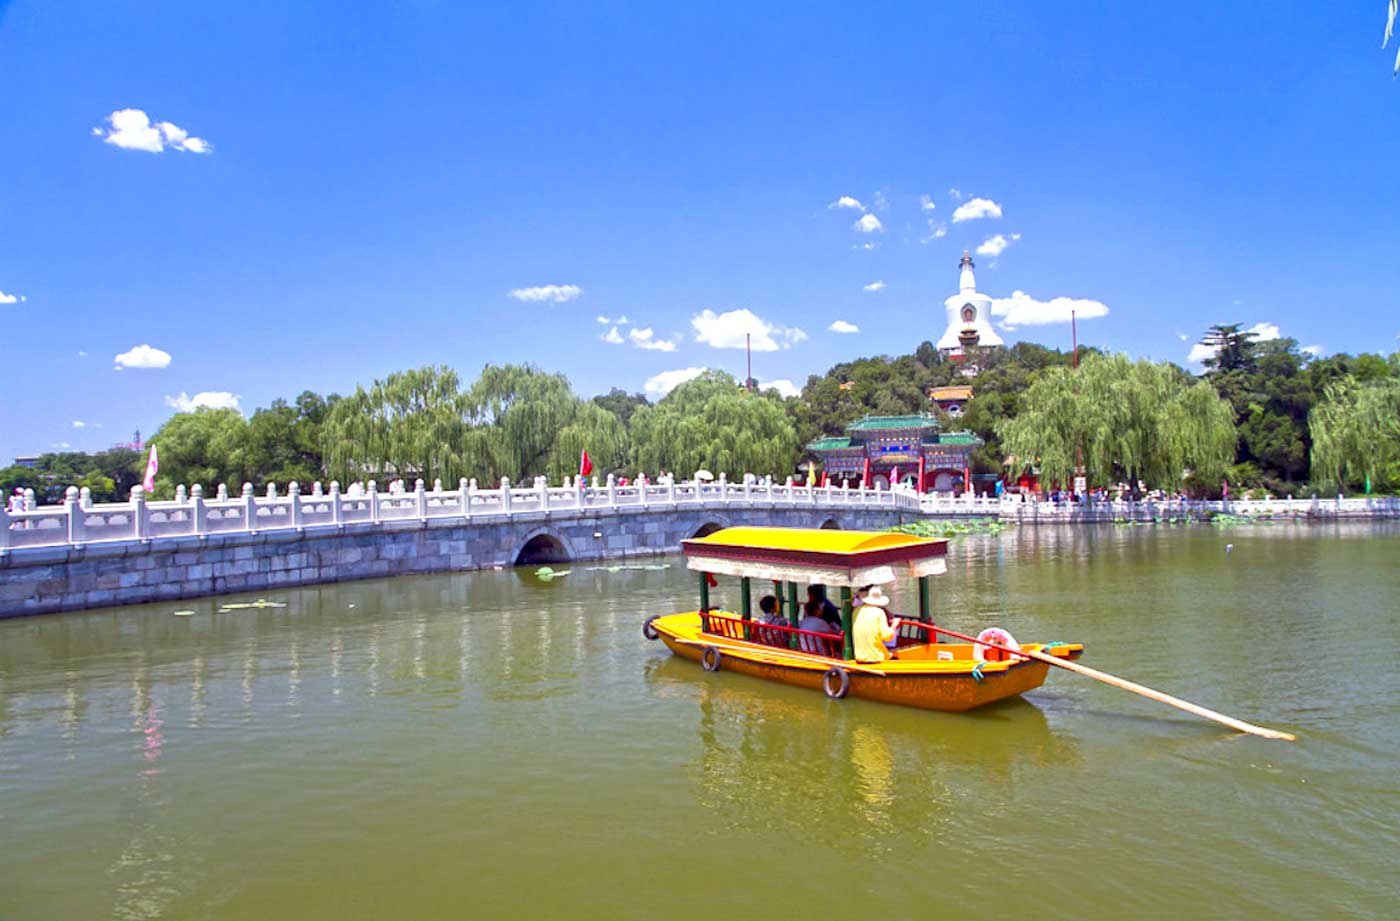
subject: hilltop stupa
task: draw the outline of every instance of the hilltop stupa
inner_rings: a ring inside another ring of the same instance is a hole
[[[937,349],[947,356],[959,359],[963,358],[967,348],[1003,347],[1004,342],[991,325],[991,298],[976,291],[975,279],[973,270],[975,266],[969,252],[965,250],[960,263],[960,293],[947,298],[944,302],[948,317],[948,327],[937,344]]]

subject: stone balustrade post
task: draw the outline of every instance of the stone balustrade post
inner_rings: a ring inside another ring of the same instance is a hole
[[[255,533],[257,529],[257,512],[256,497],[251,482],[245,482],[242,487],[241,499],[244,508],[245,528],[249,533]]]
[[[424,480],[420,478],[415,480],[415,499],[417,515],[421,523],[426,523],[427,517],[427,497]]]
[[[274,500],[278,498],[278,494],[276,484],[272,482],[266,483],[266,498],[270,500]]]
[[[31,488],[26,488],[23,497],[23,510],[31,512],[36,510],[37,506],[37,502],[35,490]]]
[[[511,508],[511,483],[508,477],[502,476],[500,482],[501,507],[503,514],[510,514]]]
[[[370,520],[374,523],[378,523],[380,519],[380,504],[376,480],[370,480],[366,486],[366,490],[370,511]]]
[[[132,487],[130,494],[130,502],[132,511],[133,531],[133,538],[140,540],[145,540],[147,536],[146,507],[144,486],[137,485]]]
[[[442,480],[439,478],[435,478],[433,482],[433,493],[437,494],[443,492]]]
[[[299,482],[294,480],[288,484],[288,495],[290,502],[291,523],[293,527],[299,530],[303,527],[303,512],[300,494]]]
[[[65,504],[67,515],[67,536],[69,544],[77,544],[83,542],[83,510],[80,503],[80,493],[76,487],[70,486],[65,491]]]
[[[330,500],[332,523],[337,526],[343,525],[343,515],[342,496],[339,482],[336,479],[330,482],[329,502]]]
[[[471,509],[470,511],[471,488],[468,478],[459,478],[458,490],[459,494],[459,500],[461,512],[464,519],[470,519]]]
[[[609,508],[615,508],[617,503],[616,496],[615,476],[610,472],[607,476],[606,485],[607,504]]]
[[[752,505],[752,474],[745,473],[743,483],[743,494],[745,505]]]
[[[549,510],[549,493],[548,478],[544,476],[536,477],[536,485],[539,495],[539,506],[541,510]]]
[[[7,503],[0,501],[0,551],[9,548],[11,523]]]
[[[718,483],[719,491],[719,495],[721,503],[727,505],[729,501],[729,493],[727,477],[727,472],[722,471],[719,476]]]
[[[91,489],[85,486],[80,489],[80,506],[85,510],[90,509],[93,503]]]
[[[216,499],[220,501],[225,501],[229,499],[227,484],[223,483],[217,484]]]
[[[311,498],[323,498],[324,496],[321,481],[315,481],[312,485],[312,489]]]
[[[673,507],[676,503],[676,497],[675,480],[673,474],[668,474],[665,481],[666,485],[666,502]]]
[[[184,484],[179,484],[176,488],[175,500],[177,503],[184,504],[188,501],[188,497],[186,488]]]
[[[196,483],[191,486],[192,518],[192,535],[204,536],[207,532],[207,506],[205,505],[203,488],[201,484]]]

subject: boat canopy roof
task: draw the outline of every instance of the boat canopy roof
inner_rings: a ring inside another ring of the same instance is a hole
[[[901,571],[917,577],[946,573],[946,540],[922,538],[900,533],[766,527],[730,527],[704,537],[682,541],[688,570],[780,581],[788,581],[852,587],[893,582]]]

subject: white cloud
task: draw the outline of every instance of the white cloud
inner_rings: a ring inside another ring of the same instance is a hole
[[[612,326],[609,331],[600,337],[602,341],[611,344],[620,344],[624,342],[623,338],[620,334],[617,326]]]
[[[889,204],[888,200],[883,192],[877,191],[874,197],[872,208],[874,210],[883,212],[888,210]]]
[[[1177,336],[1180,341],[1185,342],[1189,340],[1188,334],[1178,331]]]
[[[78,428],[80,429],[86,427],[86,423],[81,420],[73,420],[71,424],[74,428]]]
[[[1275,340],[1280,338],[1280,328],[1275,324],[1264,322],[1260,322],[1249,328],[1246,332],[1253,334],[1256,340],[1261,341]]]
[[[580,287],[573,285],[549,285],[514,289],[507,293],[509,297],[523,302],[543,302],[562,303],[575,299],[582,293]]]
[[[924,244],[928,243],[933,240],[945,238],[948,233],[948,229],[946,225],[929,217],[927,224],[929,235],[919,241]]]
[[[1216,350],[1209,346],[1198,342],[1193,345],[1188,355],[1186,360],[1188,364],[1199,364],[1215,356]]]
[[[199,392],[192,397],[182,392],[174,398],[168,395],[163,399],[166,405],[182,413],[189,413],[201,408],[222,409],[228,408],[238,410],[239,406],[240,396],[229,392]]]
[[[627,316],[623,315],[615,318],[610,318],[606,316],[600,315],[596,317],[597,323],[604,325],[628,325],[630,322]]]
[[[158,153],[167,148],[202,154],[210,152],[211,147],[205,139],[192,136],[185,130],[165,120],[152,125],[150,118],[144,110],[128,108],[112,112],[105,120],[110,126],[110,130],[94,127],[91,134],[103,138],[105,142],[124,149],[137,150]]]
[[[849,334],[859,332],[859,327],[856,325],[843,320],[838,319],[828,326],[828,330],[836,333]]]
[[[136,369],[161,369],[166,367],[171,363],[172,357],[169,353],[145,344],[141,344],[123,353],[116,355],[114,359],[117,371],[125,368]]]
[[[866,213],[852,225],[852,229],[856,230],[863,233],[869,233],[883,231],[883,225],[875,215]]]
[[[648,378],[644,385],[644,392],[653,397],[660,397],[667,394],[676,387],[703,374],[707,369],[703,367],[689,367],[660,373]]]
[[[0,305],[7,305],[26,301],[26,297],[18,295],[13,295],[0,291]]]
[[[983,256],[996,257],[1000,255],[1015,241],[1021,239],[1021,234],[1017,233],[1009,236],[998,234],[988,238],[977,248],[976,253]]]
[[[72,445],[65,441],[60,441],[62,442],[51,443],[51,447],[55,449],[62,450],[70,449]]]
[[[987,218],[1002,218],[1002,207],[993,200],[982,198],[974,198],[957,207],[951,220],[955,223],[971,220]]]
[[[887,287],[886,283],[881,280],[877,280],[877,281],[863,286],[863,290],[867,292],[878,292]]]
[[[776,379],[778,380],[764,381],[759,385],[761,390],[773,389],[777,391],[779,395],[785,398],[790,398],[799,396],[802,390],[789,379]]]
[[[716,348],[744,349],[746,344],[746,335],[751,337],[751,346],[754,351],[776,351],[808,338],[807,334],[799,328],[780,327],[766,322],[745,307],[719,314],[707,309],[690,320],[696,332],[696,340]]]
[[[948,193],[949,197],[957,201],[961,201],[965,195],[957,188],[949,188]]]
[[[1303,347],[1299,350],[1303,353],[1315,358],[1321,356],[1324,351],[1324,347],[1321,345],[1316,344]]]
[[[1022,291],[1017,290],[1008,298],[993,298],[991,309],[993,316],[1002,317],[1001,326],[1009,330],[1022,326],[1035,326],[1071,322],[1071,310],[1081,320],[1103,317],[1109,313],[1109,308],[1101,302],[1093,300],[1057,297],[1047,301],[1039,301]]]
[[[673,352],[676,348],[676,342],[669,340],[655,338],[651,327],[636,329],[630,331],[628,336],[634,346],[641,349],[668,352]]]
[[[936,209],[936,205],[929,194],[923,194],[920,199],[921,205],[921,210],[926,211],[932,211]]]
[[[855,244],[852,247],[853,250],[857,250],[870,251],[878,248],[880,244],[877,240],[868,242]]]
[[[839,208],[846,209],[852,209],[864,211],[865,207],[860,201],[850,196],[843,195],[833,202],[828,205],[828,209],[835,209]]]
[[[84,351],[77,351],[77,357],[82,358],[88,357],[88,352]]]

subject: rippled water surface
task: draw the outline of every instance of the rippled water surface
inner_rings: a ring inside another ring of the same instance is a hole
[[[935,581],[939,622],[969,632],[997,623],[1024,640],[1085,641],[1085,663],[1300,736],[1296,744],[1249,738],[1062,671],[1025,699],[964,715],[937,714],[820,695],[675,661],[638,631],[646,615],[693,607],[693,579],[674,558],[665,569],[589,569],[544,583],[523,571],[416,577],[265,594],[286,607],[217,611],[226,598],[0,622],[0,919],[718,918],[733,917],[988,917],[1016,911],[1043,918],[1395,918],[1400,879],[1400,528],[1261,525],[1251,527],[1036,529],[954,543],[948,575]],[[895,602],[914,607],[912,586],[902,585]]]

